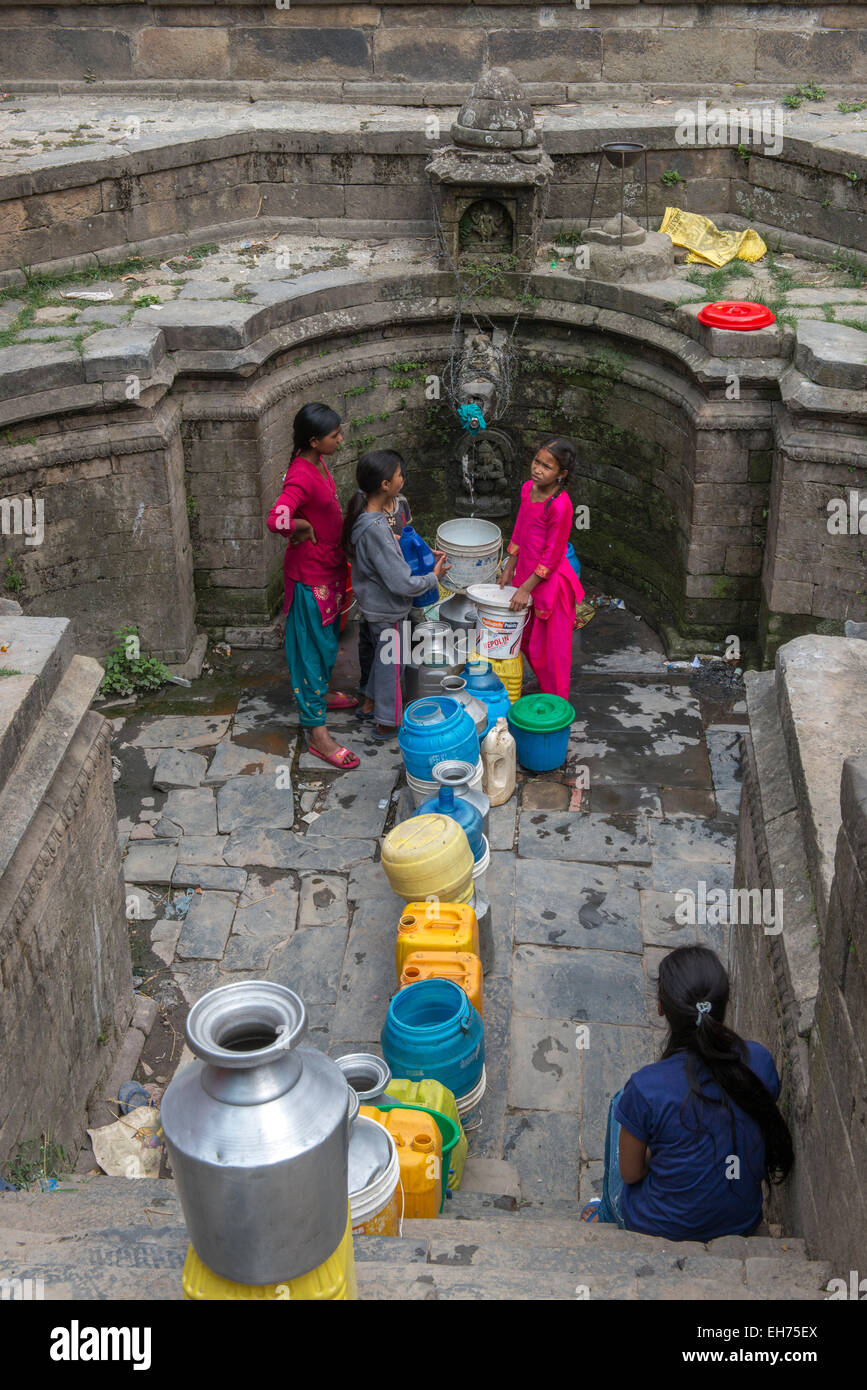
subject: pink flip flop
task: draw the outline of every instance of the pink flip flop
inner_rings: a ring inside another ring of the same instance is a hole
[[[326,711],[346,710],[356,708],[359,703],[358,699],[354,697],[348,696],[338,691],[330,700],[326,699]]]
[[[360,765],[360,759],[344,747],[338,747],[335,753],[331,755],[327,755],[309,745],[307,751],[339,770],[352,770]]]

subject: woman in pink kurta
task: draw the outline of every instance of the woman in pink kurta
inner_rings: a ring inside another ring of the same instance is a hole
[[[575,463],[575,450],[568,441],[554,438],[539,448],[531,464],[531,477],[522,486],[520,506],[509,548],[509,559],[498,582],[501,586],[518,585],[509,607],[524,610],[532,596],[532,606],[524,632],[522,650],[544,692],[568,698],[571,674],[572,640],[576,606],[584,599],[584,590],[565,554],[573,519],[573,507],[565,487]]]

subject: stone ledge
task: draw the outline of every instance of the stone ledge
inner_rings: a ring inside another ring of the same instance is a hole
[[[840,796],[844,759],[867,750],[867,646],[856,639],[825,637],[813,634],[797,638],[779,648],[776,656],[777,700],[798,806],[804,826],[808,861],[821,925],[826,922],[833,878],[836,843],[842,819]]]
[[[93,659],[76,656],[71,661],[51,700],[45,707],[41,721],[30,737],[0,793],[0,880],[19,849],[29,827],[46,802],[52,782],[102,680],[103,670]]]
[[[867,389],[867,333],[843,325],[818,321],[803,320],[799,323],[794,359],[796,366],[817,385],[845,391],[862,391]]]

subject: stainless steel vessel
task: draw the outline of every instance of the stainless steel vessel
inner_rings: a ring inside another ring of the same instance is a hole
[[[441,694],[441,682],[444,676],[460,675],[466,662],[466,643],[462,634],[454,632],[448,623],[432,621],[414,624],[412,632],[411,659],[405,668],[406,704],[430,695]]]
[[[186,1038],[197,1059],[175,1075],[162,1100],[161,1122],[190,1237],[198,1257],[215,1273],[239,1283],[266,1284],[289,1280],[313,1270],[333,1254],[347,1230],[349,1120],[358,1103],[339,1067],[316,1049],[298,1045],[308,1026],[302,999],[284,986],[265,981],[244,981],[214,989],[197,1001],[187,1018]]]
[[[350,1053],[335,1059],[336,1064],[344,1074],[350,1087],[358,1099],[359,1104],[376,1106],[380,1100],[388,1099],[385,1093],[391,1078],[391,1073],[386,1061],[372,1053]]]
[[[477,732],[481,739],[489,719],[489,712],[487,706],[480,700],[468,691],[466,679],[460,675],[451,675],[442,677],[441,688],[444,693],[465,707],[474,721]]]

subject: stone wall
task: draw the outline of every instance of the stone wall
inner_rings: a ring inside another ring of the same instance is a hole
[[[0,1037],[0,1162],[12,1157],[20,1145],[44,1136],[74,1155],[84,1138],[87,1103],[108,1074],[132,1014],[134,1001],[107,722],[88,708],[103,673],[94,660],[74,655],[70,624],[64,619],[25,618],[5,615],[0,617],[5,666],[21,673],[0,677]]]
[[[485,65],[510,66],[531,92],[553,100],[578,99],[615,88],[626,97],[644,91],[697,90],[709,80],[740,91],[811,78],[836,88],[865,78],[866,6],[831,0],[761,0],[751,5],[664,0],[596,0],[582,9],[569,0],[535,4],[497,0],[483,6],[460,0],[383,0],[370,4],[335,4],[322,0],[298,0],[281,7],[258,0],[238,0],[219,6],[155,0],[143,3],[36,0],[31,5],[5,5],[0,24],[6,84],[97,81],[170,88],[189,83],[219,93],[234,84],[283,85],[311,100],[443,102],[462,99],[456,85],[473,81]]]
[[[422,111],[414,123],[377,121],[377,129],[359,129],[355,117],[343,128],[320,129],[308,106],[288,112],[273,104],[266,113],[222,115],[205,136],[179,129],[149,137],[143,148],[128,140],[121,154],[122,121],[104,143],[98,129],[74,158],[47,165],[40,146],[18,172],[0,175],[0,285],[22,283],[21,265],[64,271],[124,257],[131,247],[154,256],[188,245],[192,235],[207,241],[247,228],[260,235],[279,230],[340,238],[428,236],[433,232],[432,202],[425,166],[433,151],[448,139],[445,123],[436,141],[428,138]],[[867,178],[867,158],[857,133],[841,134],[826,143],[787,131],[782,153],[775,160],[755,153],[746,164],[734,148],[686,147],[676,141],[675,107],[629,128],[607,116],[545,117],[544,141],[555,165],[546,218],[548,232],[585,227],[599,167],[599,146],[606,141],[634,138],[646,143],[649,217],[657,220],[669,203],[736,225],[751,223],[777,246],[832,256],[839,245],[867,253],[867,217],[863,191]],[[620,210],[620,174],[603,162],[593,214],[601,218]],[[626,210],[643,219],[646,206],[642,163],[629,170],[624,193]],[[673,169],[683,178],[674,190],[661,183],[663,172]]]
[[[45,502],[46,543],[31,547],[22,533],[4,535],[0,563],[20,575],[28,612],[71,615],[80,648],[101,657],[121,624],[137,622],[145,649],[172,662],[186,659],[197,622],[211,631],[268,626],[281,602],[283,543],[263,525],[288,462],[290,421],[304,400],[325,399],[341,412],[348,440],[336,466],[341,498],[349,498],[358,454],[379,444],[400,448],[410,467],[409,493],[426,534],[453,513],[459,482],[460,434],[446,400],[429,401],[424,384],[446,361],[454,311],[450,275],[418,267],[369,273],[346,269],[303,276],[293,283],[251,282],[248,299],[233,298],[231,285],[189,283],[177,300],[135,311],[131,324],[91,335],[76,358],[65,344],[45,342],[0,350],[0,416],[5,366],[14,386],[5,404],[16,430],[34,430],[27,441],[0,446],[4,494]],[[516,338],[523,366],[503,425],[516,448],[507,486],[513,506],[531,452],[545,433],[561,432],[577,440],[580,462],[572,487],[573,500],[590,506],[590,529],[576,534],[576,548],[590,568],[632,594],[677,653],[736,633],[745,644],[761,637],[768,656],[788,634],[864,615],[861,536],[829,536],[817,511],[812,542],[799,531],[787,542],[792,510],[804,505],[799,469],[813,470],[831,486],[865,487],[862,426],[841,416],[840,390],[818,384],[826,369],[865,372],[843,326],[823,323],[809,354],[780,326],[746,335],[705,329],[695,318],[702,291],[681,279],[640,286],[612,285],[549,269],[533,276]],[[494,322],[511,328],[519,284],[507,275],[499,297],[485,301]],[[127,401],[121,384],[133,363],[142,391]],[[730,371],[739,373],[741,400],[725,399]],[[66,394],[45,392],[44,382],[62,371]],[[797,561],[808,580],[789,581],[786,566]]]
[[[863,964],[867,947],[867,641],[813,636],[796,639],[778,650],[775,671],[746,676],[750,731],[745,740],[745,769],[734,885],[782,892],[783,930],[767,935],[761,926],[742,925],[731,928],[734,1025],[741,1035],[760,1040],[772,1051],[783,1082],[781,1104],[793,1135],[796,1163],[788,1180],[773,1192],[771,1210],[787,1231],[805,1236],[811,1256],[832,1259],[835,1275],[844,1278],[862,1262],[867,1234],[867,1197],[862,1183],[867,1140],[867,979]]]

